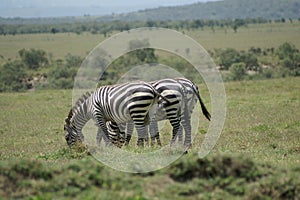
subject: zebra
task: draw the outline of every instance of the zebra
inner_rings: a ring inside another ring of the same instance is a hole
[[[88,93],[82,95],[76,102],[75,104],[70,110],[68,114],[68,117],[65,119],[64,130],[66,132],[65,137],[66,141],[69,146],[73,145],[76,142],[83,142],[84,138],[83,134],[82,133],[82,129],[87,122],[88,121],[92,118],[90,111],[89,113],[90,102],[90,98],[92,94],[92,92],[86,92]]]
[[[176,81],[184,87],[184,89],[178,85],[174,89],[174,81],[170,81],[170,79],[165,79],[157,81],[151,83],[159,92],[163,92],[161,90],[170,90],[172,86],[174,90],[184,91],[184,95],[179,96],[175,97],[179,99],[173,103],[179,103],[174,107],[169,107],[160,106],[160,110],[156,113],[156,118],[151,119],[150,122],[149,128],[151,140],[151,145],[155,145],[155,139],[160,147],[161,143],[158,128],[157,121],[168,119],[168,112],[174,112],[178,114],[174,115],[173,113],[172,117],[180,118],[181,124],[177,132],[174,136],[174,132],[178,129],[173,129],[173,133],[171,143],[175,143],[176,137],[178,137],[179,142],[183,143],[182,135],[183,137],[182,131],[183,132],[182,128],[184,128],[185,133],[185,137],[184,146],[189,147],[191,146],[191,115],[194,107],[199,99],[199,101],[203,115],[210,121],[211,117],[202,100],[199,93],[198,87],[191,81],[185,78],[175,78],[174,80]],[[129,144],[133,130],[133,123],[128,122],[127,125],[127,135],[125,141],[125,145]],[[125,124],[119,124],[120,128],[125,132]],[[174,122],[177,127],[178,125],[178,121],[175,123],[173,118],[171,123],[174,128]],[[162,107],[166,112],[162,111]],[[180,109],[181,106],[181,112],[179,115]],[[107,125],[110,126],[110,124]]]
[[[195,84],[190,80],[185,78],[179,77],[181,78],[175,78],[175,80],[179,82],[181,84],[186,88],[186,102],[185,106],[186,109],[183,117],[182,118],[182,126],[181,126],[179,131],[178,136],[179,141],[182,141],[182,128],[184,128],[185,134],[185,139],[184,143],[187,147],[191,145],[191,116],[195,106],[197,102],[198,99],[201,107],[202,113],[206,118],[209,122],[211,120],[211,116],[204,103],[200,96],[200,93],[198,88],[196,84]]]
[[[179,83],[175,80],[167,78],[169,79],[164,79],[152,82],[151,83],[155,89],[159,92],[162,97],[159,99],[157,112],[155,113],[155,117],[151,118],[149,122],[151,123],[157,120],[168,119],[173,127],[171,144],[175,143],[176,136],[180,126],[181,116],[181,109],[185,107],[183,104],[186,102],[185,97],[185,89],[182,84]],[[133,122],[128,122],[127,125],[127,135],[125,141],[125,145],[128,145],[133,131]],[[144,135],[138,135],[138,140],[142,139],[148,141],[148,128],[144,127],[144,132],[143,130]],[[124,129],[125,124],[119,124],[117,127],[112,124],[108,124],[112,131],[115,127],[118,132],[120,127],[124,133]],[[151,135],[151,144],[156,139],[159,145],[160,143],[159,135]],[[150,132],[152,126],[150,125]],[[99,135],[99,131],[98,133],[97,135]]]
[[[120,131],[117,124],[125,123],[131,121],[133,122],[141,139],[137,142],[141,146],[143,145],[142,132],[144,130],[144,126],[149,123],[149,112],[151,107],[157,102],[159,97],[168,103],[168,100],[159,94],[159,92],[149,83],[141,81],[137,81],[116,85],[101,86],[91,93],[87,93],[78,100],[70,111],[67,118],[65,120],[64,129],[66,133],[65,138],[69,146],[71,146],[78,141],[83,141],[84,139],[82,132],[82,129],[87,122],[91,119],[95,121],[97,126],[101,128],[101,131],[105,141],[108,144],[113,143],[119,140],[118,138]],[[114,135],[108,133],[108,130],[106,124],[108,121],[119,131]]]

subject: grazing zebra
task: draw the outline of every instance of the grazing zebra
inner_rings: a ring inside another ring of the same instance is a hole
[[[92,94],[88,92],[85,94],[77,100],[75,104],[69,112],[68,117],[65,119],[64,130],[66,132],[65,137],[66,140],[68,145],[70,146],[76,142],[77,141],[81,142],[85,139],[82,133],[82,129],[87,122],[88,121],[92,118],[92,116],[90,112],[90,98]]]
[[[77,101],[75,105],[70,111],[68,116],[65,120],[64,130],[66,131],[65,139],[70,147],[73,144],[78,140],[83,141],[84,137],[81,131],[84,125],[91,119],[95,121],[97,126],[101,128],[102,134],[106,143],[117,141],[119,134],[113,135],[108,133],[106,124],[109,120],[114,127],[118,130],[118,124],[125,123],[132,120],[138,132],[139,138],[138,144],[143,146],[143,134],[142,132],[144,128],[149,122],[149,111],[152,105],[157,101],[159,96],[163,99],[168,101],[158,93],[151,84],[140,81],[116,85],[111,85],[99,87],[95,92],[84,95]],[[121,133],[119,129],[117,133]]]
[[[191,146],[191,116],[198,99],[201,106],[202,112],[209,121],[211,117],[210,114],[206,108],[200,96],[198,88],[193,82],[185,78],[175,78],[174,80],[183,85],[185,89],[185,92],[184,99],[181,100],[184,101],[181,105],[183,105],[183,106],[180,118],[181,118],[181,126],[180,126],[177,134],[173,140],[175,141],[177,136],[180,143],[183,141],[183,128],[185,132],[185,137],[184,146],[189,147]],[[162,115],[157,118],[157,120],[150,121],[150,127],[151,143],[154,144],[156,138],[158,145],[162,145],[161,144],[159,137],[158,125],[157,122],[158,121],[166,119],[166,117]]]
[[[167,119],[171,117],[173,124],[177,126],[178,121],[174,123],[174,117],[178,119],[179,118],[182,126],[180,126],[177,132],[174,137],[174,128],[173,130],[172,143],[174,143],[177,136],[180,143],[182,140],[183,132],[182,127],[185,132],[185,138],[184,145],[188,147],[191,145],[191,115],[196,104],[198,99],[201,106],[202,112],[209,121],[211,117],[202,100],[199,93],[198,87],[191,81],[185,78],[175,78],[174,80],[176,81],[184,87],[184,89],[176,84],[178,86],[174,88],[174,82],[169,79],[165,79],[151,83],[164,97],[163,91],[172,89],[177,91],[174,92],[180,93],[184,90],[184,95],[177,95],[176,100],[173,105],[171,104],[167,106],[159,106],[159,110],[156,114],[155,118],[150,119],[150,123],[149,128],[151,140],[151,145],[154,145],[156,139],[157,144],[161,146],[161,144],[157,122],[158,121]],[[130,139],[133,132],[133,123],[128,122],[127,125],[127,135],[125,141],[125,145],[129,144]],[[120,124],[121,129],[125,132],[124,124]],[[169,97],[165,96],[167,99]],[[171,101],[173,99],[168,99]],[[170,115],[172,113],[172,118]],[[168,118],[167,114],[169,114]]]
[[[176,136],[180,126],[181,116],[181,109],[185,107],[183,104],[186,102],[184,98],[186,92],[184,91],[185,89],[182,84],[178,83],[176,80],[170,79],[163,79],[151,83],[155,89],[160,93],[161,97],[159,98],[157,111],[154,115],[154,117],[150,119],[150,123],[155,122],[158,120],[168,119],[173,127],[171,144],[175,142]],[[125,145],[129,144],[133,130],[134,123],[128,121],[127,126],[127,135],[125,141]],[[117,129],[114,131],[118,133],[120,126],[124,133],[124,129],[125,124],[119,124],[115,127],[113,123],[108,123],[108,127],[112,130]],[[143,135],[138,135],[138,141],[142,139],[148,141],[148,127],[143,127]],[[160,143],[159,135],[151,134],[151,143],[154,144],[155,139]],[[150,132],[152,127],[151,123],[150,125]],[[98,136],[102,133],[98,132]]]

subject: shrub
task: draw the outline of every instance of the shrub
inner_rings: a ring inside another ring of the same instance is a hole
[[[24,66],[23,64],[17,61],[12,61],[14,62],[9,62],[3,65],[0,71],[0,92],[11,91],[23,91],[27,88],[25,78],[26,80],[26,74],[24,70],[23,71]]]
[[[46,56],[46,52],[42,50],[30,49],[31,50],[21,49],[19,52],[19,56],[20,56],[23,63],[30,69],[37,69],[43,66],[45,66],[49,64],[48,59]]]
[[[76,77],[77,69],[68,67],[61,62],[57,62],[55,66],[49,71],[49,78],[48,85],[50,88],[61,89],[69,89],[73,87],[73,82],[75,75]]]
[[[243,80],[246,75],[246,65],[243,63],[235,63],[229,68],[230,74],[231,72],[230,77],[230,79],[233,80]]]

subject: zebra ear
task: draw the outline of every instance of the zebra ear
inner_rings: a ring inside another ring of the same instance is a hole
[[[65,123],[68,125],[70,125],[70,118],[69,117],[65,119]]]
[[[69,112],[68,117],[66,118],[71,119],[73,115],[73,110],[72,108]]]

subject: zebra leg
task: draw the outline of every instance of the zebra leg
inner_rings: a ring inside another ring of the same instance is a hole
[[[78,133],[78,141],[82,143],[83,141],[84,143],[84,136],[81,131],[81,129]]]
[[[147,136],[148,138],[148,133],[147,129],[149,129],[145,126],[136,126],[137,131],[138,135],[137,146],[140,147],[144,147],[144,143],[146,139]]]
[[[112,143],[116,146],[120,148],[121,148],[124,143],[125,133],[126,132],[122,131],[124,126],[123,127],[120,123],[119,125],[116,123],[112,121],[108,123],[109,131],[109,136]]]
[[[144,129],[144,130],[143,134],[144,132],[143,137],[145,142],[148,147],[149,145],[149,125],[146,125]]]
[[[172,145],[174,144],[176,140],[176,136],[177,136],[180,125],[180,118],[178,118],[170,120],[170,122],[173,128],[172,134],[171,145]]]
[[[179,144],[183,144],[183,129],[182,124],[180,124],[177,135]]]
[[[110,146],[111,144],[111,142],[108,129],[107,128],[107,121],[105,120],[101,117],[96,116],[95,118],[96,124],[99,128],[98,129],[98,133],[101,133],[103,139],[104,139],[106,146]]]
[[[191,116],[187,115],[185,115],[183,121],[182,119],[182,123],[185,133],[185,135],[184,146],[188,148],[191,148]]]
[[[157,140],[157,144],[160,146],[161,146],[161,142],[160,140],[158,126],[158,122],[154,120],[151,120],[150,123],[149,128],[151,140],[151,146],[154,146],[155,144],[155,140]]]
[[[97,145],[100,146],[101,144],[102,138],[103,140],[103,136],[104,132],[103,134],[101,127],[98,127],[98,129],[96,139]]]
[[[128,146],[132,136],[134,127],[134,123],[132,122],[128,122],[126,125],[127,133],[126,131],[125,142],[125,146]]]
[[[125,135],[126,123],[120,123],[122,124],[118,124],[119,134],[119,138],[118,145],[120,148],[124,145],[125,141]]]

